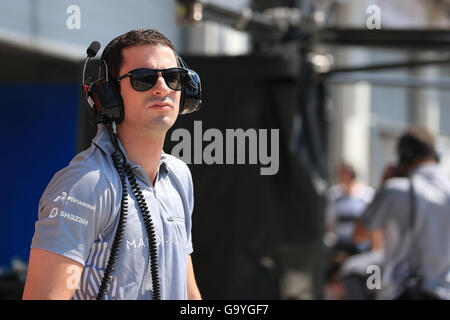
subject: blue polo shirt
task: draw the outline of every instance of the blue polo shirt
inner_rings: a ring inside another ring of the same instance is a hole
[[[110,251],[119,220],[122,191],[121,182],[110,155],[115,151],[105,126],[99,125],[98,132],[89,149],[78,154],[68,166],[55,174],[41,197],[38,216],[31,248],[41,248],[72,259],[84,265],[80,282],[73,299],[95,299],[108,261]],[[191,174],[186,164],[173,156],[162,152],[154,187],[143,167],[126,160],[131,166],[143,193],[152,218],[156,234],[159,273],[162,299],[187,299],[186,271],[188,255],[193,252],[191,236],[191,219],[193,207],[193,187]],[[152,299],[152,286],[147,236],[143,219],[128,181],[128,213],[125,233],[107,294],[105,299]],[[72,285],[69,276],[68,285]],[[68,270],[69,275],[74,271]],[[125,154],[121,143],[120,147]]]

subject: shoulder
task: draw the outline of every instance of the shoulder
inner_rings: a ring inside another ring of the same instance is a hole
[[[410,187],[410,182],[408,178],[398,177],[394,178],[391,178],[387,180],[385,184],[383,189],[387,192],[394,193],[401,193],[408,192]]]
[[[192,178],[190,170],[187,164],[181,160],[169,154],[164,154],[166,162],[168,173],[173,183],[178,187],[180,194],[185,201],[189,204],[190,210],[188,211],[192,211],[194,195],[194,190]]]
[[[374,230],[386,224],[388,220],[397,219],[403,214],[405,208],[408,204],[409,194],[409,183],[408,178],[392,178],[387,180],[383,187],[376,193],[373,200],[367,207],[361,216],[362,221],[370,230]]]
[[[54,175],[43,194],[43,200],[56,193],[64,192],[69,194],[74,193],[85,198],[93,199],[99,196],[107,190],[120,184],[120,180],[113,171],[113,169],[111,161],[97,146],[93,145],[86,150],[81,152],[74,157],[67,167],[63,168]]]
[[[383,201],[387,203],[391,203],[393,205],[397,203],[403,206],[407,198],[409,198],[410,182],[408,178],[391,178],[386,181],[383,187],[376,195],[375,201]]]
[[[359,198],[360,198],[365,202],[369,202],[372,200],[375,193],[375,190],[370,186],[364,183],[360,182],[358,182],[355,187],[356,194],[357,194]]]
[[[191,173],[189,168],[187,164],[181,160],[169,154],[165,153],[164,155],[166,162],[166,164],[170,172],[172,173],[180,179],[187,182],[192,179]]]
[[[413,175],[414,188],[416,192],[416,196],[419,198],[423,198],[430,202],[435,203],[438,205],[445,203],[450,200],[450,182],[442,171],[436,166],[426,166]]]
[[[168,153],[164,153],[163,156],[166,161],[167,164],[172,168],[176,168],[182,170],[191,172],[190,171],[188,166],[185,162],[178,158]]]
[[[332,185],[328,190],[327,195],[327,197],[329,201],[333,201],[337,199],[343,195],[341,194],[343,194],[341,185],[337,184],[336,185]]]

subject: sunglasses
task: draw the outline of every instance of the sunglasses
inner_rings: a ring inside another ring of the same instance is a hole
[[[166,69],[157,69],[143,68],[135,69],[119,77],[118,80],[119,81],[126,77],[130,77],[130,83],[133,89],[141,92],[146,91],[150,89],[154,86],[157,81],[159,76],[158,73],[160,72],[166,84],[169,88],[173,90],[178,91],[182,90],[186,82],[187,70],[183,68],[177,67]]]

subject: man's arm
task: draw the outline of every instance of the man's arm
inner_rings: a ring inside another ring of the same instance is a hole
[[[353,241],[356,243],[360,243],[368,241],[372,241],[372,250],[374,251],[382,249],[384,246],[384,241],[383,234],[381,229],[379,229],[372,231],[368,230],[360,219],[357,219],[355,223],[355,227],[353,235]]]
[[[398,197],[393,197],[393,193],[392,189],[386,191],[385,188],[387,181],[391,178],[395,177],[398,171],[397,166],[390,164],[385,169],[381,180],[379,189],[360,217],[356,220],[353,235],[353,242],[360,243],[366,241],[372,241],[372,247],[374,251],[384,247],[384,242],[382,230],[380,228],[387,215],[392,211],[393,201]],[[368,226],[370,226],[370,231]]]
[[[23,295],[23,300],[67,300],[72,298],[80,279],[83,269],[83,265],[73,260],[46,250],[35,248],[31,248],[27,277]]]
[[[201,300],[202,298],[199,290],[196,283],[193,267],[191,255],[188,256],[187,269],[187,289],[188,299],[191,300]]]

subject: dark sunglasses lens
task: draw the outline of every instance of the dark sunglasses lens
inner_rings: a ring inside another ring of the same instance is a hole
[[[151,70],[137,70],[132,73],[132,74],[130,78],[132,87],[137,91],[144,91],[148,90],[153,87],[156,82],[157,78],[157,73]]]
[[[178,91],[182,90],[183,87],[184,71],[180,69],[170,69],[165,72],[164,79],[168,87],[173,90]]]

